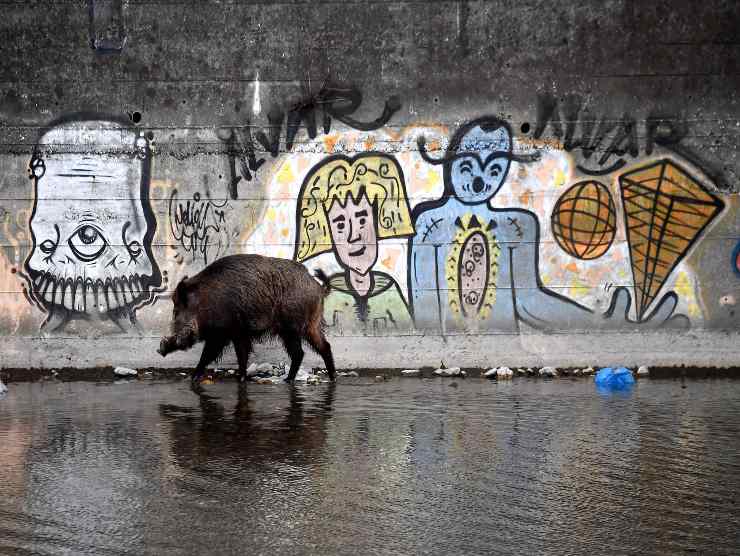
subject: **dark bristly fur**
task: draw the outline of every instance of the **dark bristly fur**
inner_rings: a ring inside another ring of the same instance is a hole
[[[185,277],[178,285],[173,296],[174,309],[171,336],[162,338],[158,352],[164,356],[173,351],[188,349],[201,340],[205,343],[201,357],[193,376],[193,381],[199,381],[205,372],[206,366],[218,358],[229,344],[233,343],[238,361],[240,381],[245,379],[248,358],[254,343],[272,337],[280,337],[291,359],[288,381],[294,380],[304,355],[302,343],[306,343],[322,356],[331,380],[335,379],[335,369],[330,345],[323,332],[323,300],[330,290],[327,275],[319,269],[314,272],[324,285],[319,285],[301,264],[289,260],[253,255],[233,255],[218,259],[192,278]]]

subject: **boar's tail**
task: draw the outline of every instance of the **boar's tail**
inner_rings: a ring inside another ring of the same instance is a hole
[[[317,268],[314,272],[315,276],[322,282],[322,286],[324,295],[328,295],[330,291],[330,282],[328,277],[323,270]]]

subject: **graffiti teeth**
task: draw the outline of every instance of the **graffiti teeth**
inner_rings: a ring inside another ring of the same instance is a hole
[[[44,300],[49,304],[53,304],[54,302],[55,291],[57,287],[57,282],[53,278],[49,277],[45,285],[43,295]]]
[[[114,310],[119,307],[118,299],[117,298],[116,281],[106,283],[105,290],[106,302],[108,311]]]
[[[81,279],[77,279],[73,287],[73,300],[74,310],[80,312],[85,312],[86,288]]]
[[[107,310],[107,305],[104,285],[101,280],[97,280],[95,284],[95,296],[97,308],[100,313],[105,313]]]
[[[140,282],[138,277],[136,276],[131,276],[130,281],[131,286],[133,295],[136,298],[140,297],[142,293]]]
[[[55,289],[54,293],[54,297],[51,303],[58,306],[63,306],[64,286],[65,284],[63,279],[57,280]]]
[[[119,291],[121,295],[123,301],[123,305],[127,305],[130,304],[131,300],[130,286],[126,278],[120,278],[120,287]]]
[[[70,311],[74,309],[74,284],[70,280],[66,280],[63,289],[64,290],[63,299],[63,303],[64,307]]]
[[[50,277],[48,277],[45,273],[41,275],[41,278],[35,286],[34,290],[39,297],[43,297],[51,281]]]

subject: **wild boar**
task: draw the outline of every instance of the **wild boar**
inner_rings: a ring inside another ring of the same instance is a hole
[[[175,350],[186,350],[202,340],[205,344],[200,359],[192,377],[193,383],[202,380],[207,365],[220,358],[225,348],[233,342],[238,362],[240,380],[245,381],[248,358],[256,341],[279,337],[292,360],[287,382],[293,381],[304,356],[302,345],[304,341],[322,357],[331,380],[335,380],[335,370],[332,352],[323,330],[323,300],[329,292],[328,279],[321,270],[315,272],[324,285],[318,284],[301,264],[289,260],[250,254],[226,256],[213,262],[192,278],[185,277],[178,285],[173,296],[173,316],[170,335],[162,338],[158,351],[163,357]]]

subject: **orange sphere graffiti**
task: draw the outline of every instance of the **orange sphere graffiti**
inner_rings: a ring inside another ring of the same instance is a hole
[[[616,218],[614,202],[606,186],[596,181],[583,181],[571,186],[560,198],[553,209],[551,221],[553,234],[560,247],[569,254],[580,259],[588,260],[597,258],[606,253],[614,239],[616,230],[615,222]]]

